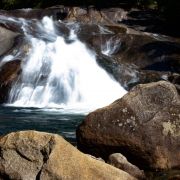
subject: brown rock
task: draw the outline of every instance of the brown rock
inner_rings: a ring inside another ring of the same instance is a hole
[[[179,170],[177,169],[167,169],[169,170],[161,171],[154,171],[146,172],[146,174],[147,180],[162,180],[160,179],[165,180],[179,180],[180,176],[180,168]]]
[[[126,156],[129,161],[143,169],[148,168],[157,169],[180,168],[180,153],[179,149],[180,145],[180,98],[174,85],[164,81],[158,81],[160,82],[139,85],[132,89],[127,95],[108,106],[97,110],[88,115],[83,123],[78,127],[77,134],[78,148],[84,152],[97,156],[100,156],[106,158],[112,153],[119,152]]]
[[[0,67],[0,103],[4,103],[7,99],[8,98],[8,94],[10,90],[12,83],[16,81],[19,76],[19,75],[21,71],[21,60],[13,60],[15,61],[11,61],[7,62]]]
[[[138,179],[145,179],[145,176],[143,170],[141,170],[136,166],[128,162],[128,159],[127,161],[126,157],[119,153],[113,153],[115,154],[111,154],[108,159],[108,163],[113,166],[118,168],[130,174]]]
[[[18,179],[26,180],[27,179],[41,179],[46,180],[53,179],[71,179],[86,180],[102,179],[113,180],[118,179],[130,180],[136,179],[126,173],[122,171],[102,162],[96,160],[80,152],[75,148],[58,135],[40,132],[32,131],[26,131],[22,132],[12,133],[8,135],[3,137],[0,141],[0,179]]]
[[[92,6],[87,7],[89,8],[71,7],[63,11],[67,13],[67,15],[64,20],[69,21],[84,23],[91,24],[108,25],[112,25],[117,24],[124,19],[128,18],[127,17],[127,11],[124,10],[120,8],[107,8],[99,10],[98,10]]]
[[[171,74],[174,73],[179,74],[180,70],[180,61],[179,56],[180,48],[179,43],[172,39],[168,37],[158,36],[154,36],[153,34],[136,31],[124,25],[120,24],[110,24],[101,26],[94,24],[88,23],[90,24],[80,24],[77,32],[78,38],[97,53],[97,59],[98,63],[106,69],[110,69],[110,73],[114,76],[116,80],[120,82],[125,88],[130,89],[139,83],[143,83],[156,82],[164,79],[164,77],[168,77],[166,79],[173,83],[172,78],[170,78]],[[108,53],[103,55],[104,51],[112,50]],[[107,59],[109,63],[105,66]]]

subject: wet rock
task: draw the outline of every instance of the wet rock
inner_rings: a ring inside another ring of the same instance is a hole
[[[111,35],[108,39],[103,38],[99,38],[101,46],[105,44],[107,47],[110,46],[112,50],[108,56],[113,61],[115,61],[118,66],[115,71],[114,75],[116,78],[125,88],[130,89],[135,85],[141,83],[155,82],[161,80],[163,80],[166,75],[168,80],[169,78],[167,77],[173,73],[180,73],[179,65],[180,61],[179,56],[180,48],[180,44],[176,42],[172,42],[168,40],[160,41],[149,35],[144,34],[124,33],[120,33],[115,35]],[[145,50],[147,46],[152,48],[147,51]],[[96,38],[96,46],[98,41],[98,38]]]
[[[174,73],[168,78],[175,84],[180,84],[180,75],[176,73]]]
[[[89,8],[72,7],[68,8],[67,15],[64,19],[64,20],[68,21],[84,23],[89,24],[93,24],[106,25],[110,24],[112,25],[117,23],[123,20],[124,19],[126,19],[126,14],[128,13],[124,10],[120,8],[109,8],[98,10],[92,6],[87,7]]]
[[[0,67],[0,103],[3,103],[7,101],[9,92],[11,88],[12,83],[16,81],[18,78],[21,72],[21,60],[15,60],[13,61],[7,62]]]
[[[120,8],[110,8],[106,9],[98,10],[92,6],[86,7],[88,8],[75,7],[71,7],[59,5],[60,6],[54,6],[49,8],[43,9],[19,9],[6,11],[4,10],[0,10],[0,15],[2,15],[8,17],[20,18],[29,19],[36,19],[40,20],[41,19],[45,16],[50,16],[55,20],[61,20],[71,22],[76,22],[90,24],[115,24],[126,18],[126,16],[127,12],[124,10]]]
[[[119,153],[113,153],[115,154],[111,154],[108,159],[108,163],[113,166],[118,168],[130,174],[138,179],[145,179],[145,176],[143,171],[141,170],[136,166],[128,162],[128,159],[127,161],[126,157]]]
[[[78,148],[84,152],[97,156],[100,156],[106,159],[111,153],[119,152],[126,156],[130,162],[136,165],[142,169],[159,169],[180,168],[180,156],[179,152],[180,140],[179,135],[180,137],[180,98],[174,85],[164,81],[158,81],[160,82],[139,85],[134,88],[125,96],[106,107],[97,110],[89,114],[81,125],[77,128],[77,136]]]
[[[60,19],[63,13],[67,14],[67,8],[66,8],[63,6],[57,6],[59,7],[55,7],[44,9],[28,9],[30,8],[22,9],[18,9],[6,11],[4,10],[0,10],[0,15],[2,15],[8,17],[20,18],[29,19],[36,19],[40,20],[45,16],[50,16],[55,20]]]
[[[51,179],[76,179],[80,180],[101,179],[111,179],[113,180],[118,179],[131,180],[136,179],[125,172],[111,166],[102,162],[96,160],[80,152],[75,148],[58,135],[40,132],[32,131],[26,131],[22,132],[18,132],[9,134],[0,139],[0,178],[3,179],[21,179],[23,180],[28,179],[44,179],[42,180]]]
[[[111,66],[111,71],[116,80],[117,80],[128,90],[138,84],[143,83],[156,82],[160,80],[164,80],[165,75],[168,81],[172,73],[180,74],[180,60],[179,56],[180,48],[180,42],[178,38],[174,38],[157,34],[143,32],[138,29],[134,26],[129,26],[128,24],[124,23],[127,18],[128,20],[127,12],[119,8],[112,8],[97,10],[93,8],[85,9],[80,8],[69,8],[67,17],[64,19],[67,21],[71,21],[80,23],[79,28],[77,31],[78,37],[82,42],[86,43],[86,45],[98,54],[99,64],[103,66],[106,69],[103,65],[108,57],[110,62],[111,60],[111,65],[109,63],[108,67]],[[113,65],[115,61],[116,66]]]
[[[117,25],[106,25],[88,24],[84,24],[80,23],[77,27],[76,31],[78,38],[97,54],[97,60],[100,65],[106,69],[110,69],[110,73],[114,76],[116,80],[120,82],[122,86],[129,90],[137,84],[142,83],[156,82],[160,80],[167,80],[173,83],[170,77],[173,73],[180,74],[180,61],[179,57],[180,47],[180,43],[172,38],[166,37],[159,35],[157,36],[150,33],[146,33],[134,30],[126,26],[121,24]],[[108,60],[108,65],[104,66],[107,62]]]
[[[14,44],[14,40],[18,35],[19,34],[15,33],[14,32],[9,30],[5,28],[0,26],[0,56],[2,55],[12,48]]]
[[[23,18],[30,20],[26,22],[30,28],[27,28],[28,33],[36,37],[45,41],[54,41],[56,37],[53,37],[51,33],[47,35],[43,30],[39,31],[39,26],[35,23],[46,15],[51,16],[56,20],[62,20],[63,22],[55,21],[55,25],[57,34],[63,36],[68,43],[69,28],[63,23],[66,22],[73,22],[72,27],[77,34],[78,38],[97,54],[97,62],[106,69],[110,69],[112,75],[128,90],[140,83],[146,83],[159,81],[164,79],[164,77],[171,82],[169,77],[173,73],[180,74],[180,61],[179,57],[180,47],[180,39],[156,34],[143,32],[134,26],[131,26],[126,23],[129,17],[126,11],[120,8],[107,8],[98,10],[93,7],[84,8],[76,7],[55,6],[47,9],[29,9],[5,11],[0,11],[1,19],[0,24],[9,29],[23,34],[21,27],[23,22],[19,23],[15,21],[8,21],[6,17]],[[109,59],[108,67],[103,66],[108,58]],[[1,20],[3,16],[6,20]],[[114,67],[114,61],[116,65]]]

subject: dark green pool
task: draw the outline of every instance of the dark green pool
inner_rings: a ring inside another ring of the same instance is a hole
[[[0,106],[0,135],[3,135],[14,131],[27,130],[35,130],[48,132],[52,133],[56,133],[61,135],[70,142],[74,144],[75,144],[76,140],[76,138],[75,134],[76,128],[83,120],[85,116],[83,113],[74,112],[70,112],[62,109],[48,109],[30,108],[8,107],[4,106]]]

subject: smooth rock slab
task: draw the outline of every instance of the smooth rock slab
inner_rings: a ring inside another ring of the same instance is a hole
[[[119,152],[126,156],[129,161],[134,164],[143,169],[159,169],[180,168],[180,98],[174,85],[165,81],[158,81],[160,82],[138,85],[122,98],[117,100],[108,106],[97,110],[88,115],[83,123],[78,127],[77,136],[78,148],[84,152],[107,159],[110,154],[117,152]]]
[[[5,28],[0,26],[0,56],[2,55],[12,48],[14,44],[14,40],[18,35],[18,34],[11,31]]]
[[[0,179],[7,180],[5,179],[32,180],[40,179],[45,180],[87,180],[101,179],[114,180],[134,180],[135,178],[125,172],[115,168],[107,164],[94,159],[82,153],[58,135],[40,132],[32,131],[20,131],[22,132],[12,133],[5,136],[0,139]]]

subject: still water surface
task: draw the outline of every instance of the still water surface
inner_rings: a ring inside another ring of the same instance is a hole
[[[35,130],[48,132],[52,133],[56,133],[61,135],[66,139],[73,144],[75,144],[76,140],[75,131],[76,131],[76,127],[84,120],[85,116],[86,115],[80,112],[73,112],[61,109],[51,109],[29,108],[25,108],[0,106],[0,135],[3,135],[11,132],[23,130]]]

